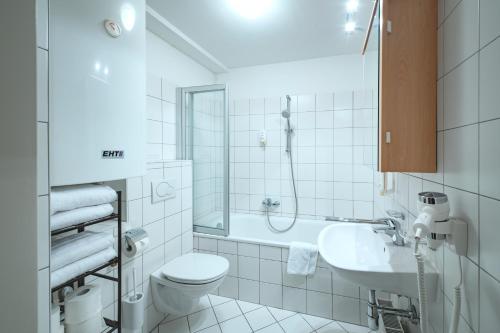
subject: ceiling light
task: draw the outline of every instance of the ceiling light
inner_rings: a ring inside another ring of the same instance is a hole
[[[348,0],[346,4],[346,9],[348,13],[353,13],[357,11],[359,3],[358,0]]]
[[[346,32],[350,33],[355,31],[356,27],[356,22],[350,20],[345,23],[345,32]]]
[[[273,0],[228,0],[232,8],[242,16],[249,19],[255,19],[263,15],[269,11],[272,6]]]

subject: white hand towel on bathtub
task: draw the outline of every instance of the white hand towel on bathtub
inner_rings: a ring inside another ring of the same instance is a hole
[[[88,185],[65,186],[51,189],[50,204],[51,215],[55,214],[56,212],[72,210],[78,208],[90,206],[94,206],[114,202],[117,198],[117,194],[111,187],[103,185],[87,184]]]
[[[113,212],[113,207],[110,203],[100,205],[78,208],[72,210],[59,212],[55,214],[50,217],[50,227],[51,231],[82,223],[111,215]]]
[[[112,248],[108,248],[104,250],[85,258],[63,267],[51,273],[51,287],[55,287],[92,269],[96,268],[112,259],[116,256],[116,251]]]
[[[53,240],[51,247],[51,263],[50,267],[51,271],[55,271],[63,267],[87,257],[113,246],[114,238],[111,233],[85,231],[80,233],[74,234],[68,236]]]
[[[287,267],[287,274],[304,275],[310,275],[315,272],[318,255],[318,250],[317,246],[309,243],[299,242],[291,242],[289,252]]]

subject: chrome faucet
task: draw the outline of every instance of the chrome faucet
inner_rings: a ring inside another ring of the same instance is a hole
[[[400,212],[396,211],[388,210],[386,213],[390,216],[373,220],[366,219],[352,218],[346,218],[327,216],[325,217],[325,221],[341,222],[348,223],[363,223],[375,225],[384,225],[382,226],[373,226],[372,228],[375,233],[383,232],[389,236],[393,237],[393,243],[397,246],[405,246],[405,238],[402,232],[401,224],[398,220],[404,220],[405,218],[404,214]]]
[[[280,206],[280,202],[279,201],[275,201],[273,202],[271,198],[266,198],[262,201],[262,205],[266,208],[268,208],[266,209],[278,207]]]
[[[380,218],[374,221],[375,222],[381,224],[385,224],[385,226],[379,227],[373,227],[374,233],[383,232],[393,238],[393,243],[397,246],[405,246],[405,238],[402,232],[401,224],[398,219],[404,220],[404,216],[402,213],[390,211],[386,211],[389,217]]]

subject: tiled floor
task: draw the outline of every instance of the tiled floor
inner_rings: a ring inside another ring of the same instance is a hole
[[[266,333],[365,333],[371,332],[367,327],[359,326],[284,310],[213,295],[209,295],[202,298],[199,306],[190,315],[181,317],[168,317],[160,324],[158,333],[247,333],[253,332]]]

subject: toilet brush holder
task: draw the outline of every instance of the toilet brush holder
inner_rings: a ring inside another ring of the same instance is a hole
[[[144,320],[144,293],[138,293],[131,296],[127,296],[123,298],[122,303],[122,328],[124,332],[141,332]]]

